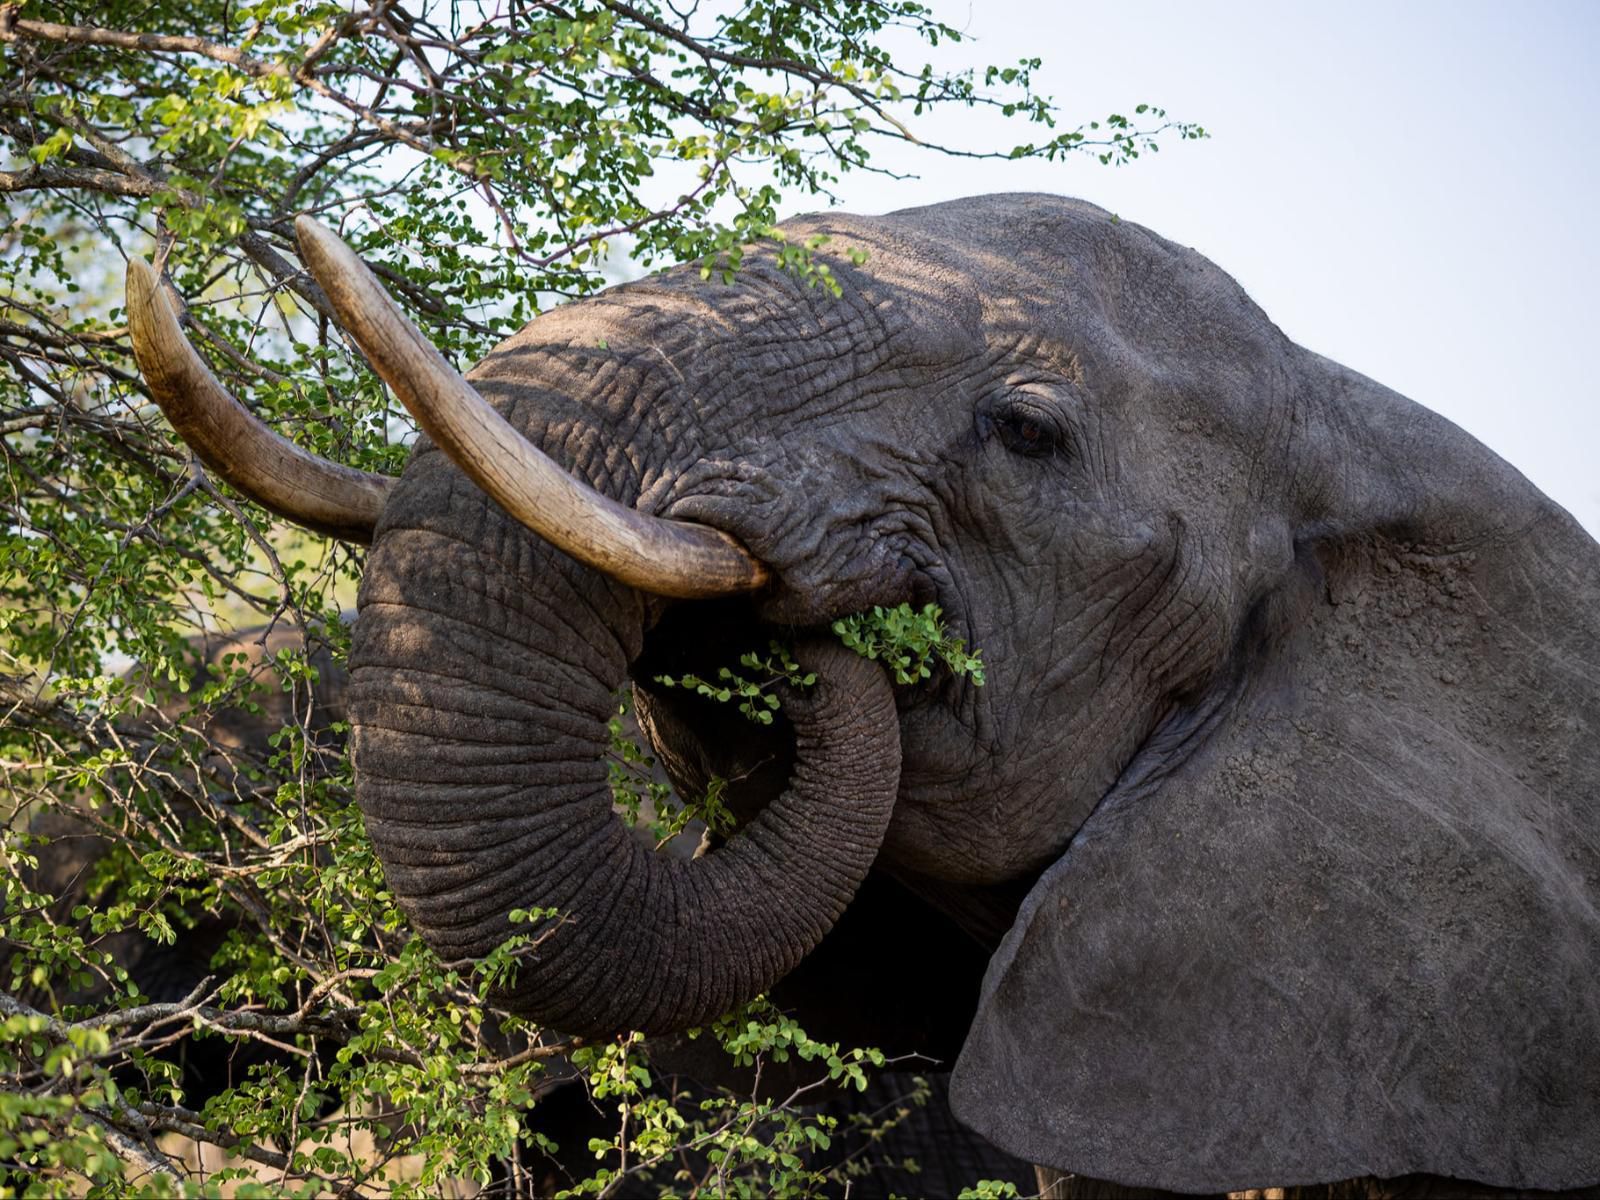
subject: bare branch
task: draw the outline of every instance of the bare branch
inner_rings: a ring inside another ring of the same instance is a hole
[[[152,182],[105,170],[36,165],[22,172],[0,172],[0,192],[20,192],[36,190],[89,190],[115,195],[149,198],[157,193],[159,187]]]
[[[255,77],[288,73],[284,66],[266,62],[248,55],[237,49],[198,37],[128,32],[92,27],[71,26],[19,18],[17,4],[0,6],[0,41],[15,42],[27,39],[85,45],[105,46],[134,51],[163,51],[198,55],[233,67]]]

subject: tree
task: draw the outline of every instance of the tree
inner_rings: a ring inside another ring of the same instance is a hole
[[[432,1192],[457,1175],[524,1187],[549,1063],[569,1059],[626,1112],[582,1188],[595,1192],[691,1143],[712,1172],[699,1188],[803,1191],[818,1184],[799,1151],[826,1139],[823,1120],[746,1096],[683,1112],[647,1089],[635,1040],[594,1048],[556,1042],[491,1009],[486,986],[530,949],[523,937],[483,964],[441,963],[407,933],[362,835],[338,736],[316,717],[307,638],[339,653],[362,550],[289,530],[212,478],[160,422],[133,367],[120,308],[123,257],[151,256],[187,306],[187,330],[234,393],[286,436],[330,459],[395,474],[415,430],[335,329],[325,297],[296,263],[291,221],[304,212],[339,225],[444,353],[469,363],[545,307],[597,291],[616,271],[698,260],[707,276],[733,280],[745,244],[771,236],[781,204],[828,191],[844,171],[874,171],[874,144],[918,141],[928,113],[952,106],[994,106],[1036,138],[1001,151],[922,143],[933,153],[1048,160],[1083,151],[1117,164],[1198,129],[1147,106],[1066,131],[1031,81],[1039,60],[947,73],[907,66],[887,44],[963,40],[919,3],[746,0],[709,12],[660,0],[411,1],[42,2],[0,6],[0,190],[9,197],[0,250],[0,421],[6,485],[0,536],[0,671],[7,676],[0,746],[11,835],[3,881],[6,967],[0,974],[0,1189],[169,1193],[227,1181],[185,1170],[164,1133],[225,1149],[280,1188]],[[182,688],[191,635],[220,622],[298,629],[302,649],[214,667],[205,684],[156,711],[146,690],[112,670],[126,660]],[[209,977],[183,996],[152,1000],[110,950],[129,935],[170,942],[208,918],[226,921]],[[108,844],[70,913],[35,889],[41,810],[70,805]],[[769,1012],[722,1030],[737,1054],[816,1057],[820,1076],[863,1078],[874,1053],[820,1045]],[[259,756],[239,750],[220,766],[203,739],[209,714],[281,687],[295,714]],[[251,1042],[274,1050],[196,1111],[166,1051],[201,1038]],[[784,246],[787,265],[816,286],[834,286],[806,245]]]

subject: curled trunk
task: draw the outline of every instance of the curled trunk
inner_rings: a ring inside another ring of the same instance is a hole
[[[418,471],[421,487],[451,494],[438,521],[473,520],[479,531],[469,540],[441,528],[388,530],[373,552],[364,586],[351,689],[359,799],[391,884],[417,927],[444,957],[481,956],[515,931],[507,919],[512,908],[555,908],[564,919],[504,999],[520,1012],[570,1033],[663,1032],[705,1022],[769,986],[796,965],[837,919],[868,869],[884,836],[899,781],[898,727],[890,687],[880,668],[828,643],[801,647],[802,661],[819,676],[816,688],[784,701],[796,738],[796,767],[781,797],[724,847],[689,863],[656,855],[629,834],[612,812],[604,758],[615,697],[642,645],[647,607],[640,594],[579,564],[480,508],[469,518],[459,475]]]

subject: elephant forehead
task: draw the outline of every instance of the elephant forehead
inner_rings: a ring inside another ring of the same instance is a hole
[[[891,335],[913,332],[936,348],[942,337],[966,351],[983,325],[985,284],[996,273],[972,245],[940,237],[940,231],[890,217],[867,218],[838,213],[795,219],[782,227],[786,240],[808,244],[827,238],[817,251],[840,280],[847,294],[854,292],[873,313],[884,332]]]
[[[1281,335],[1232,277],[1195,250],[1172,242],[1135,223],[1086,202],[1038,193],[978,197],[897,212],[881,219],[913,247],[913,253],[940,264],[946,273],[963,278],[981,299],[981,320],[991,331],[1024,330],[1077,342],[1119,340],[1155,355],[1182,354],[1209,364],[1260,354],[1266,340],[1282,341]]]
[[[726,449],[752,432],[751,418],[826,417],[874,407],[897,385],[924,392],[930,371],[939,374],[981,366],[986,346],[979,293],[967,280],[946,269],[936,287],[932,275],[891,252],[876,254],[858,269],[842,254],[832,259],[832,274],[842,284],[839,295],[797,279],[765,249],[752,255],[732,285],[700,279],[696,269],[675,270],[545,314],[498,347],[471,373],[472,381],[516,423],[525,425],[564,410],[582,421],[601,413],[612,434],[628,432],[638,421],[661,428],[666,443],[688,436],[701,450]],[[525,421],[515,413],[531,404]]]
[[[970,341],[982,324],[983,265],[956,245],[894,218],[827,214],[794,219],[778,227],[775,238],[745,248],[738,270],[725,278],[719,271],[706,275],[698,262],[677,266],[541,315],[494,352],[529,344],[589,346],[602,339],[623,344],[649,342],[703,348],[732,338],[759,345],[758,330],[774,338],[810,339],[818,333],[845,333],[857,349],[916,330],[935,337],[941,328]],[[795,248],[812,253],[818,274],[810,273],[790,261]]]
[[[1090,205],[1049,196],[987,196],[872,218],[831,213],[798,218],[780,227],[782,240],[751,247],[732,283],[702,276],[698,265],[681,266],[544,314],[496,349],[474,373],[475,379],[563,383],[609,374],[620,360],[709,399],[728,388],[782,405],[888,369],[955,364],[981,356],[986,343],[1045,335],[1067,346],[1136,346],[1149,355],[1207,365],[1259,351],[1258,333],[1276,332],[1232,280],[1205,259]],[[839,294],[782,266],[783,247],[810,246],[839,288]]]

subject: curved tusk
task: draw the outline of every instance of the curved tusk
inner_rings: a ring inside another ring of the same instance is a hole
[[[649,516],[614,501],[575,479],[519,434],[443,357],[400,311],[357,254],[334,233],[304,215],[295,221],[302,258],[330,299],[344,329],[351,334],[371,364],[440,448],[511,516],[571,556],[633,587],[672,598],[705,598],[756,590],[768,580],[767,568],[728,535],[709,526]]]
[[[197,453],[203,462],[236,489],[276,514],[325,535],[367,544],[394,480],[333,463],[304,451],[266,426],[225,389],[187,340],[151,266],[135,258],[128,263],[126,284],[129,325],[135,359],[152,395],[179,436]]]

